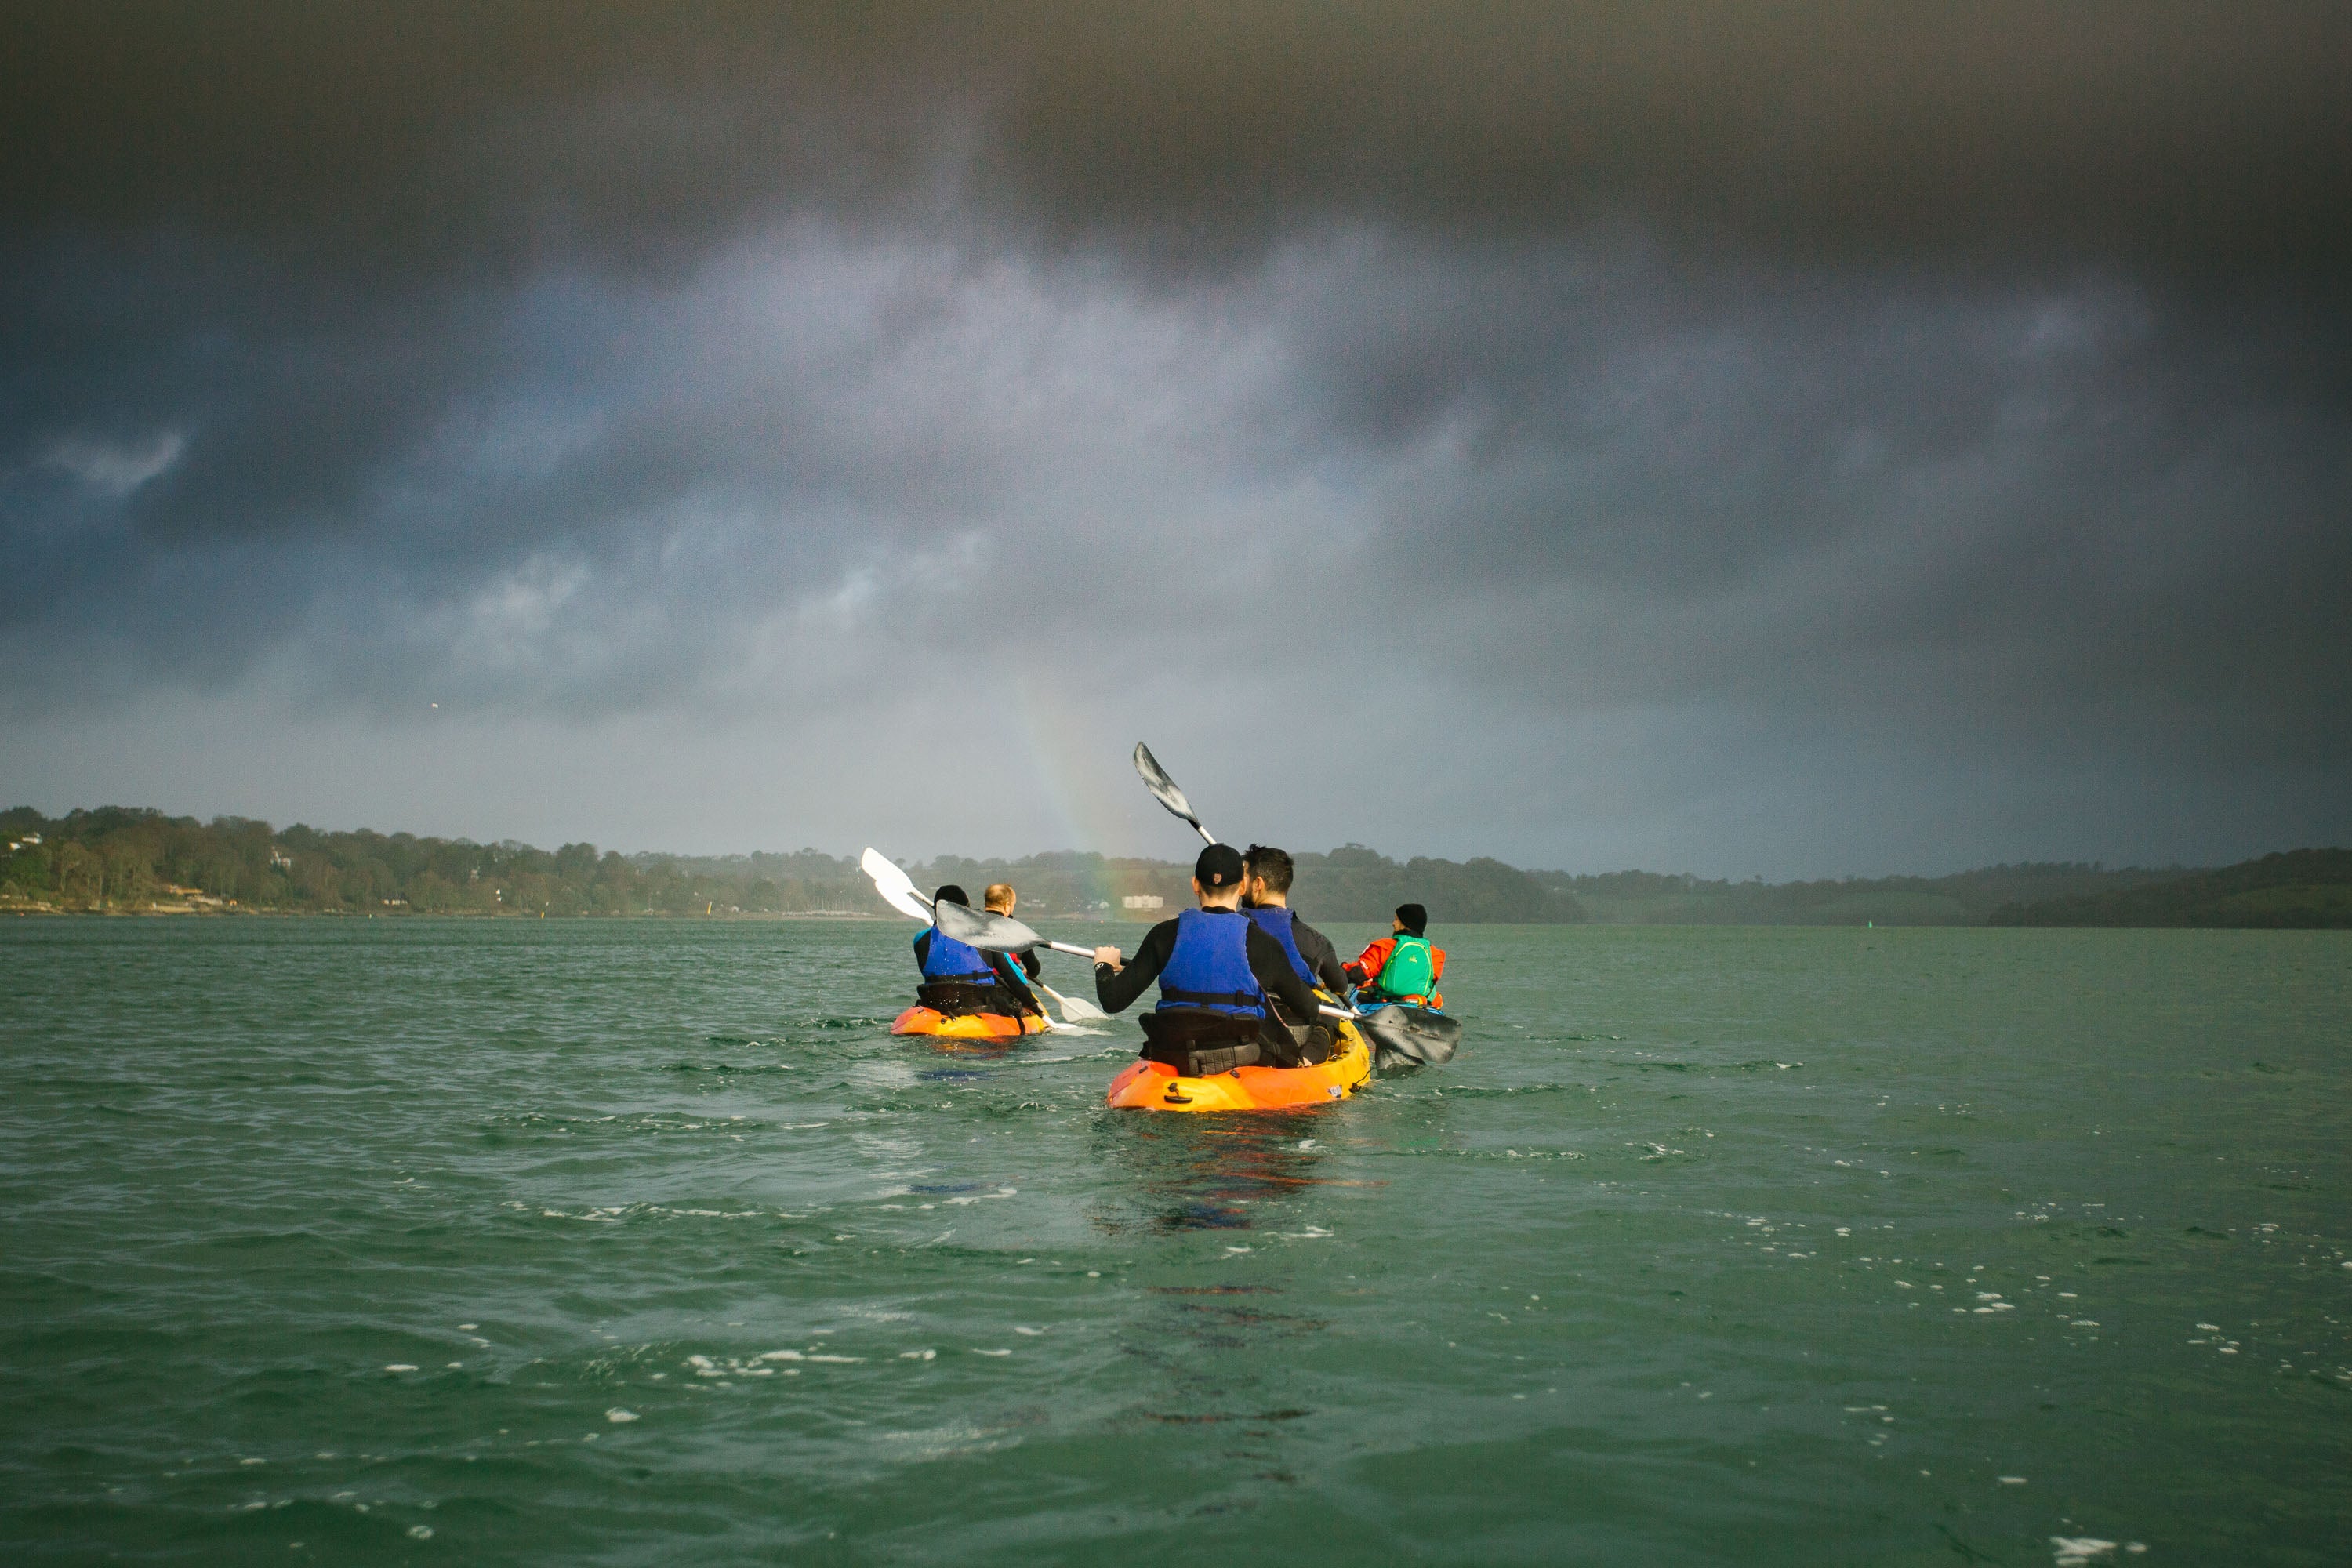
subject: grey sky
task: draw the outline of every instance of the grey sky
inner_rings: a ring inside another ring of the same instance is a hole
[[[2207,860],[2347,837],[2352,478],[2348,30],[2312,6],[1991,8],[1962,24],[1903,7],[1491,8],[1210,6],[1145,25],[1083,7],[877,12],[856,28],[736,7],[13,7],[0,117],[0,796],[649,847],[1179,851],[1182,843],[1123,770],[1146,736],[1224,832],[1593,869],[1628,864],[1745,876],[1924,870],[2024,857]]]

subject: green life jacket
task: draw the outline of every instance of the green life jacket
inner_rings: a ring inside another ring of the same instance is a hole
[[[1374,983],[1374,988],[1384,994],[1399,997],[1426,996],[1432,989],[1435,974],[1430,944],[1425,938],[1400,932],[1394,938],[1395,946]]]

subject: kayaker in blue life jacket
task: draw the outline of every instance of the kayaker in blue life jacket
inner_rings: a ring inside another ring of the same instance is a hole
[[[1302,920],[1287,905],[1296,873],[1293,857],[1278,847],[1253,844],[1244,854],[1244,909],[1254,921],[1280,942],[1293,969],[1310,985],[1320,984],[1336,997],[1344,995],[1349,985],[1331,942]]]
[[[1281,943],[1238,908],[1245,868],[1241,853],[1228,845],[1212,844],[1203,849],[1195,864],[1192,886],[1199,906],[1150,929],[1129,961],[1113,945],[1096,949],[1097,1001],[1110,1014],[1124,1011],[1156,980],[1161,995],[1147,1035],[1158,1045],[1160,1036],[1194,1042],[1255,1042],[1260,1047],[1254,1059],[1287,1067],[1306,1058],[1299,1043],[1269,1011],[1269,997],[1302,1019],[1314,1020],[1318,1005],[1308,981],[1297,971]]]
[[[1041,1012],[1040,1006],[1003,955],[983,952],[944,934],[934,924],[914,937],[912,948],[925,984],[918,994],[933,987],[987,987],[1002,993],[1002,1005],[994,1005],[996,998],[951,990],[934,993],[942,1000],[954,1000],[954,1011],[1002,1012],[1007,1016]],[[932,903],[950,902],[969,908],[968,895],[960,885],[947,884],[936,889]],[[1031,966],[1037,963],[1032,953],[1022,955]]]

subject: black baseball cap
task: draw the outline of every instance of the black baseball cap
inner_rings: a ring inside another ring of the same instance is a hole
[[[1237,886],[1244,875],[1244,861],[1241,852],[1223,843],[1206,846],[1196,860],[1192,877],[1205,889],[1222,889]]]

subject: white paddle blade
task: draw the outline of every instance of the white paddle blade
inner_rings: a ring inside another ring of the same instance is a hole
[[[1066,1021],[1073,1025],[1108,1022],[1111,1016],[1097,1005],[1085,999],[1058,993],[1052,993],[1060,1005]]]
[[[1194,813],[1182,791],[1159,763],[1145,743],[1138,742],[1133,753],[1134,764],[1149,791],[1169,812],[1190,824],[1207,839],[1210,836]]]
[[[878,894],[895,909],[909,917],[928,923],[931,918],[930,908],[901,868],[869,846],[861,856],[861,868],[873,882]]]

